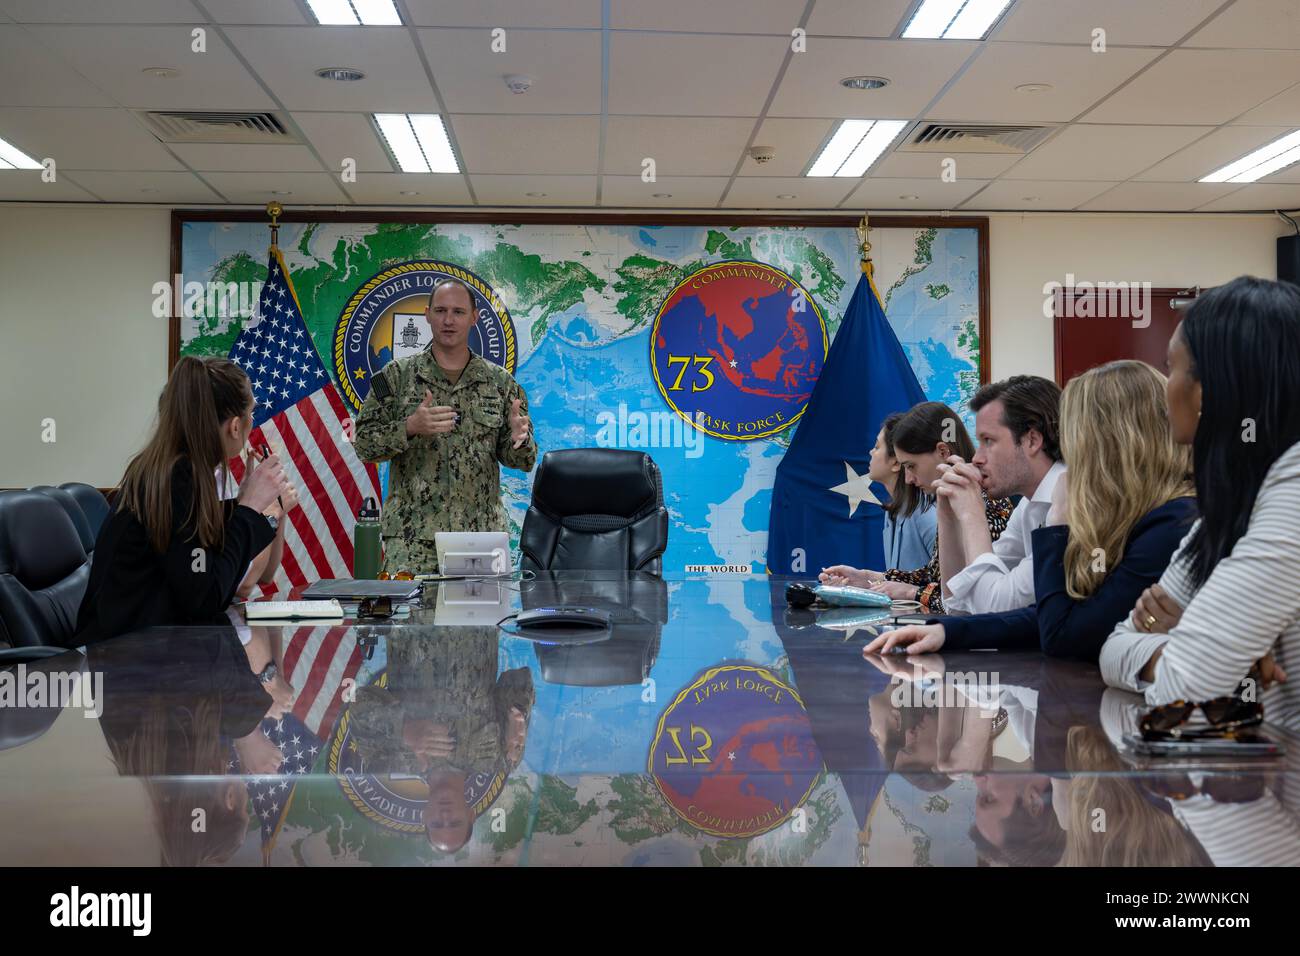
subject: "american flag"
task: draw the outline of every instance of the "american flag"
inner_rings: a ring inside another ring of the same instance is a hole
[[[262,855],[267,863],[294,797],[298,777],[310,773],[325,753],[344,704],[344,696],[361,665],[363,654],[350,627],[335,625],[298,627],[285,643],[283,659],[285,678],[297,693],[292,711],[279,718],[264,718],[261,731],[277,746],[285,760],[276,775],[251,777],[246,781],[253,810],[260,822]],[[244,773],[233,748],[227,768],[234,774]]]
[[[375,470],[358,459],[342,428],[348,413],[312,341],[280,250],[271,246],[266,279],[254,317],[237,338],[228,356],[248,373],[257,403],[250,440],[255,450],[266,444],[278,453],[288,478],[298,489],[300,506],[290,512],[282,561],[271,589],[281,591],[325,578],[351,577],[355,517],[365,497],[380,498]],[[243,480],[243,462],[233,461],[230,469],[236,480]]]

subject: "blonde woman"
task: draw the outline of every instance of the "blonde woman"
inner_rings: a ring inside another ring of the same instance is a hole
[[[1048,655],[1096,662],[1110,631],[1129,614],[1144,590],[1159,579],[1196,516],[1188,447],[1175,444],[1168,420],[1164,376],[1143,361],[1121,360],[1096,367],[1070,381],[1062,395],[1060,419],[1062,453],[1070,471],[1057,482],[1046,525],[1032,533],[1036,605],[1011,612],[933,619],[924,625],[906,626],[878,637],[864,648],[864,653],[881,653],[902,645],[911,654],[975,648],[1041,648]]]

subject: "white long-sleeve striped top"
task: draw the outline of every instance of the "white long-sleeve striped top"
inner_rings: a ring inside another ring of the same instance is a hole
[[[1300,444],[1295,444],[1271,466],[1259,491],[1246,532],[1225,559],[1221,560],[1199,591],[1192,588],[1185,551],[1191,532],[1183,540],[1158,584],[1185,610],[1170,634],[1150,634],[1136,630],[1127,617],[1115,627],[1102,649],[1099,662],[1104,680],[1111,686],[1144,692],[1149,704],[1160,704],[1179,699],[1201,701],[1233,693],[1256,661],[1270,651],[1291,679],[1260,694],[1267,721],[1290,727],[1300,726]],[[1165,648],[1156,666],[1154,682],[1140,681],[1140,671],[1158,647]]]

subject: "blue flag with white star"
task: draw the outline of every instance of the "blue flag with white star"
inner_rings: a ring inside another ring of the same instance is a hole
[[[871,278],[862,274],[802,418],[777,471],[771,499],[767,564],[770,574],[814,577],[824,567],[838,563],[882,571],[884,562],[882,488],[871,489],[868,477],[870,451],[884,419],[891,413],[903,411],[927,399],[887,318]]]

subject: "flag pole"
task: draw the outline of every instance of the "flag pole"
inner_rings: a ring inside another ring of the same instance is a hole
[[[271,247],[278,250],[278,232],[279,226],[278,219],[283,213],[283,208],[282,204],[276,201],[271,201],[266,204],[266,212],[271,217],[271,221],[269,225],[271,232]]]
[[[872,245],[869,239],[870,226],[868,213],[864,212],[863,216],[856,228],[860,250],[860,267],[867,280],[872,291],[883,309],[884,303],[874,282],[874,268],[871,256]]]

